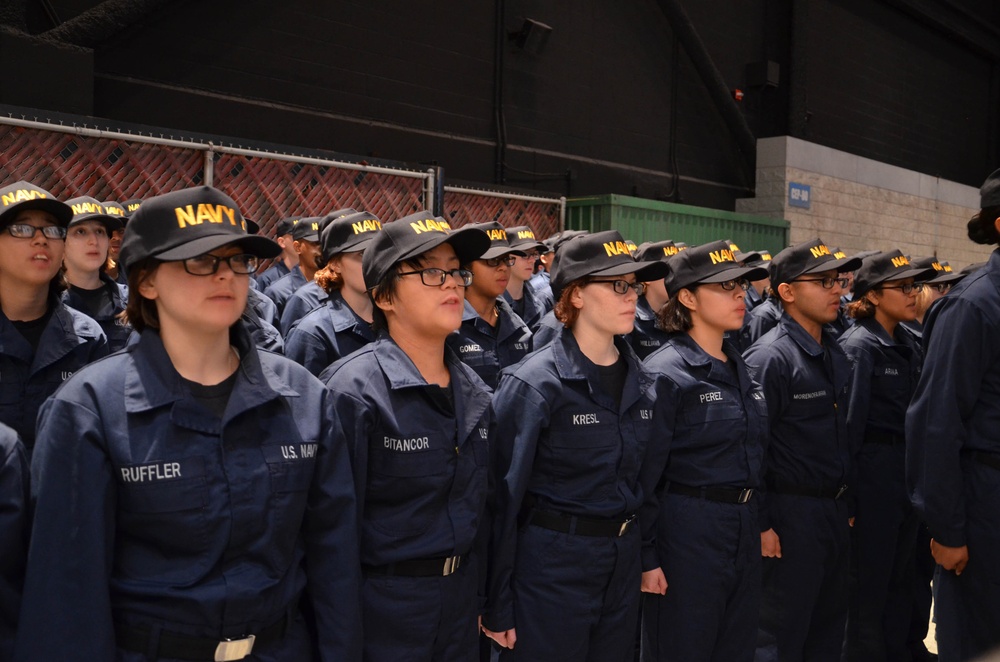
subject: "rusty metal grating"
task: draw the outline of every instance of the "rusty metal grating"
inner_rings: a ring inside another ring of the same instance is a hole
[[[0,187],[24,179],[48,190],[61,199],[89,195],[98,199],[123,201],[132,198],[147,197],[186,186],[195,186],[203,181],[203,154],[198,151],[138,142],[98,138],[66,133],[25,128],[0,124]]]
[[[319,216],[340,208],[351,207],[373,213],[384,221],[391,221],[422,209],[424,204],[424,185],[422,179],[280,160],[229,154],[216,154],[214,184],[236,200],[247,217],[255,220],[262,228],[262,234],[270,234],[270,229],[283,216]]]
[[[496,221],[505,227],[527,225],[531,227],[536,237],[545,238],[559,231],[560,223],[560,201],[555,199],[546,202],[528,199],[519,199],[515,194],[508,197],[500,197],[478,193],[474,190],[459,190],[447,188],[444,195],[444,214],[454,228],[469,223],[478,223]]]

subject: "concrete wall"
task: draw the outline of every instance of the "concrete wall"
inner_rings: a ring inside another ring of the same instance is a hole
[[[979,189],[785,136],[758,140],[757,160],[757,197],[736,201],[736,211],[785,218],[791,222],[791,243],[799,243],[819,235],[829,246],[839,247],[850,253],[866,250],[886,250],[897,248],[912,256],[935,255],[957,268],[987,259],[991,248],[975,244],[966,237],[966,223],[979,207]],[[789,204],[789,184],[793,182],[811,186],[809,209]]]

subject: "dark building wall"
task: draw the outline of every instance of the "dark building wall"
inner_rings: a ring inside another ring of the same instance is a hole
[[[162,2],[127,29],[94,45],[93,114],[114,120],[419,163],[441,164],[452,179],[493,183],[500,174],[507,185],[573,195],[623,193],[731,209],[735,199],[752,195],[754,173],[686,50],[678,45],[662,6],[672,1],[682,5],[727,89],[743,88],[742,114],[756,137],[788,134],[867,157],[975,185],[997,164],[997,58],[912,10],[913,0],[684,0],[502,0],[502,115],[495,112],[496,8],[495,2],[374,0],[329,2],[324,0]],[[999,20],[997,4],[986,0],[950,0],[947,20],[953,25],[978,25],[981,34]],[[534,54],[518,49],[505,35],[519,29],[526,16],[553,27],[542,52]],[[778,64],[778,86],[748,86],[747,65],[768,61]],[[54,18],[35,0],[27,0],[24,25],[31,34],[44,34]],[[68,22],[99,3],[94,0],[50,0],[57,20]],[[506,136],[502,168],[498,166],[497,136]],[[17,96],[5,93],[0,103],[17,103]]]

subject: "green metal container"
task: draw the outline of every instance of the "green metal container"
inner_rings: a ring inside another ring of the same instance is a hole
[[[694,245],[716,240],[731,239],[744,251],[768,249],[773,255],[788,245],[790,223],[784,220],[619,195],[609,195],[568,199],[566,205],[566,228],[587,230],[593,232],[616,229],[626,238],[638,244],[648,241],[660,241],[668,239]]]

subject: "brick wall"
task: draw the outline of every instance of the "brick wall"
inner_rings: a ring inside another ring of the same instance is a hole
[[[757,197],[737,201],[737,211],[786,218],[791,224],[791,243],[795,244],[819,235],[829,246],[838,246],[850,254],[865,250],[886,250],[897,248],[912,256],[935,255],[957,268],[987,259],[991,248],[975,244],[966,237],[966,223],[978,209],[979,189],[788,137],[777,137],[758,141]],[[789,205],[789,182],[810,185],[810,207],[806,209]]]

